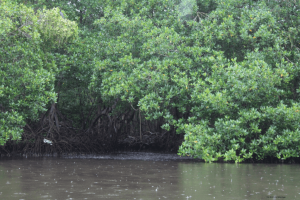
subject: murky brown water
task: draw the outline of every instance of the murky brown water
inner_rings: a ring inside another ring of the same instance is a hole
[[[15,199],[26,199],[30,200],[39,199],[140,199],[146,200],[159,199],[230,199],[300,199],[300,165],[264,164],[210,164],[192,161],[179,158],[175,155],[147,153],[125,153],[103,156],[83,156],[59,158],[48,157],[40,158],[0,159],[0,199],[6,200]]]

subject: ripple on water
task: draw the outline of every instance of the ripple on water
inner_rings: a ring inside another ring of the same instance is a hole
[[[241,164],[217,163],[210,164],[199,162],[172,154],[122,152],[113,154],[101,155],[86,155],[54,157],[11,159],[0,159],[0,199],[10,200],[17,199],[135,199],[151,200],[156,199],[201,199],[241,199],[267,199],[281,197],[288,199],[300,199],[300,170],[298,165]]]

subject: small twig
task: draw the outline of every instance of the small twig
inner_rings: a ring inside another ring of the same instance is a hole
[[[197,14],[195,18],[194,19],[195,22],[198,16],[199,21],[201,18],[200,14],[201,15],[205,17],[208,17],[208,14],[201,12],[197,12]]]
[[[289,60],[286,56],[284,56],[288,61],[294,64],[293,62]]]
[[[10,156],[10,155],[8,151],[3,147],[5,146],[1,146],[1,147],[7,154],[9,158]]]
[[[132,108],[136,111],[139,111],[140,125],[140,139],[142,142],[142,138],[141,127],[141,120],[140,109],[136,109],[131,105],[133,104],[130,104]]]
[[[141,117],[140,110],[139,108],[139,112],[140,124],[140,140],[142,141],[141,127]]]

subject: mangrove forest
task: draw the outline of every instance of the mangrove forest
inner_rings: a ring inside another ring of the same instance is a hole
[[[175,152],[182,156],[188,156],[201,159],[207,162],[221,161],[228,162],[262,162],[272,160],[283,162],[299,162],[300,144],[300,0],[0,0],[0,155],[23,154],[50,154],[78,152],[91,153],[102,153],[120,150]]]

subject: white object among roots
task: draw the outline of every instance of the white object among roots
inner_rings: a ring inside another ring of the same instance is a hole
[[[52,141],[51,141],[47,139],[42,140],[45,142],[43,143],[46,143],[52,145]]]

